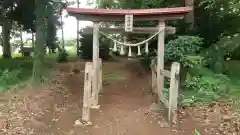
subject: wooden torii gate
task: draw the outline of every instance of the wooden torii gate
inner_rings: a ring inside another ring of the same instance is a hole
[[[180,69],[175,69],[175,71],[170,73],[164,70],[164,39],[166,34],[171,34],[175,33],[175,28],[170,26],[166,26],[166,21],[178,19],[183,19],[186,14],[192,11],[192,7],[179,7],[177,8],[172,8],[150,9],[129,10],[107,9],[98,9],[76,8],[68,8],[66,9],[70,16],[74,16],[78,20],[93,21],[93,28],[89,27],[84,29],[83,32],[86,34],[93,34],[93,52],[92,75],[92,92],[91,96],[92,98],[91,105],[95,107],[98,106],[98,102],[99,84],[98,84],[100,73],[98,72],[101,65],[99,62],[99,31],[114,33],[142,33],[142,34],[159,32],[158,37],[157,63],[156,70],[154,66],[154,71],[156,71],[156,89],[155,91],[159,97],[159,101],[164,102],[163,99],[165,99],[163,95],[164,81],[164,76],[175,76],[175,73]],[[115,28],[103,28],[99,27],[99,22],[122,22],[126,21],[126,16],[131,16],[134,21],[158,21],[158,27],[149,27],[145,28],[139,27],[135,28],[131,28],[131,30],[127,31],[126,28],[121,27]],[[89,120],[89,117],[84,118],[85,121]],[[167,105],[169,106],[172,104],[168,103]],[[89,62],[86,66],[89,66]],[[176,66],[176,63],[172,64]],[[173,107],[169,107],[169,109]],[[171,82],[174,83],[174,81]],[[86,80],[86,75],[85,77]]]

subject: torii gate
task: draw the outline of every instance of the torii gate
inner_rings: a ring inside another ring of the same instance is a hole
[[[66,9],[69,15],[76,17],[77,20],[94,21],[93,28],[85,28],[83,31],[88,34],[93,33],[93,49],[92,82],[92,96],[93,100],[91,100],[91,105],[96,107],[98,104],[98,97],[99,89],[98,79],[100,75],[99,71],[98,73],[99,67],[99,31],[105,31],[117,33],[127,33],[131,32],[136,33],[151,33],[158,32],[158,49],[157,53],[156,82],[156,92],[159,98],[159,101],[166,102],[162,99],[165,99],[163,95],[164,81],[164,76],[175,76],[175,73],[164,70],[164,38],[166,34],[171,34],[175,33],[175,28],[166,25],[166,21],[171,20],[179,19],[183,19],[184,15],[192,11],[192,7],[180,7],[176,8],[172,8],[150,9],[129,10],[107,9],[99,9],[77,8],[68,8]],[[158,27],[138,28],[134,28],[131,21],[154,21],[158,21]],[[99,25],[100,22],[125,22],[125,28],[100,28]],[[171,107],[171,99],[169,99],[169,103],[164,103],[169,109],[169,116],[172,112]],[[130,18],[130,22],[126,23],[126,18]],[[89,120],[89,115],[88,117],[82,118],[87,121]],[[176,108],[177,100],[176,102],[173,108]],[[170,115],[168,120],[172,119]],[[84,105],[85,108],[88,105]]]

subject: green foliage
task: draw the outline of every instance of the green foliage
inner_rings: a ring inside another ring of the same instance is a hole
[[[144,55],[140,58],[140,62],[142,66],[146,69],[150,69],[151,67],[151,60],[154,59],[155,55],[156,57],[156,52],[152,51],[151,51],[147,54],[145,53],[141,55]]]
[[[208,67],[216,73],[226,73],[227,71],[227,70],[224,64],[225,60],[224,57],[224,53],[223,49],[222,49],[218,46],[217,45],[213,45],[212,47],[207,50],[205,50],[202,52],[207,66]]]
[[[165,60],[173,62],[174,61],[179,62],[184,65],[187,66],[193,66],[191,65],[195,63],[192,61],[194,60],[192,56],[196,55],[200,48],[203,43],[201,38],[194,36],[179,36],[179,37],[173,40],[171,40],[166,44],[165,51]],[[199,57],[194,57],[196,60],[196,58],[201,61]]]
[[[89,60],[92,59],[92,55],[93,47],[92,48],[93,40],[93,36],[91,35],[82,35],[83,38],[81,38],[81,44],[80,48],[81,54],[80,52],[81,58]],[[99,44],[100,44],[99,47],[99,57],[103,59],[103,60],[107,60],[110,58],[109,51],[110,53],[109,44],[110,44],[108,40],[106,38],[102,37],[100,37]]]
[[[203,38],[203,48],[207,48],[218,41],[223,35],[227,36],[231,36],[239,31],[238,29],[240,20],[239,7],[240,0],[195,0],[194,10],[195,22],[194,28],[190,31],[186,31],[186,24],[184,20],[180,20],[168,21],[169,25],[172,25],[178,28],[177,35],[189,34],[196,35]],[[112,9],[142,9],[153,8],[174,7],[180,7],[184,5],[184,1],[178,0],[101,0],[99,7],[103,8]],[[148,26],[149,24],[156,26],[156,23],[151,23],[148,20],[147,23],[141,22],[137,22],[133,24],[135,25]]]
[[[60,49],[59,50],[57,58],[57,62],[60,62],[58,63],[63,62],[69,61],[68,60],[68,54],[66,50],[62,48]]]
[[[201,44],[203,43],[201,38],[193,36],[179,36],[178,38],[171,40],[165,45],[165,61],[166,63],[177,62],[181,63],[184,67],[191,68],[192,68],[197,65],[201,65],[204,64],[203,58],[202,56],[196,54],[199,52]],[[147,55],[145,54],[142,59],[141,62],[144,67],[149,68],[150,66],[151,59],[155,58],[155,64],[157,61],[156,52],[154,51],[149,51],[151,52]]]
[[[239,9],[237,12],[236,8],[233,8],[235,4],[235,3],[239,3],[239,0],[231,0],[227,1],[221,0],[203,0],[201,1],[196,1],[197,6],[196,7],[195,14],[196,18],[195,23],[196,21],[196,34],[200,35],[200,37],[204,38],[204,44],[207,48],[208,47],[217,42],[223,35],[226,36],[230,36],[234,34],[239,31],[238,26],[240,20],[239,11]]]
[[[35,0],[0,0],[0,5],[2,12],[1,10],[0,16],[4,13],[6,12],[7,19],[11,20],[16,21],[19,23],[17,24],[23,25],[23,29],[26,30],[30,30],[35,32],[36,30],[35,26],[36,18],[35,10],[36,6],[35,4]],[[65,7],[66,7],[67,3],[63,1],[62,3],[60,0],[42,0],[41,2],[44,6],[45,10],[42,13],[44,14],[49,18],[56,24],[59,23],[57,19],[57,17],[59,17],[61,9]],[[13,9],[14,10],[9,10],[9,9]]]
[[[225,75],[228,71],[228,70],[225,66],[224,61],[230,59],[240,59],[240,54],[239,56],[240,48],[240,43],[239,45],[240,38],[239,34],[235,34],[234,36],[226,36],[222,37],[219,41],[214,44],[209,48],[203,52],[203,56],[205,57],[208,67],[217,73],[225,73]]]
[[[55,50],[57,47],[57,30],[56,26],[51,22],[53,21],[48,20],[47,23],[47,29],[46,40],[46,44],[49,50],[49,52],[55,52]]]
[[[211,72],[212,71],[205,69],[201,69],[203,70],[195,70],[195,71],[194,73],[188,73],[184,84],[184,92],[183,99],[181,102],[183,106],[188,106],[193,105],[199,103],[210,103],[218,101],[218,100],[228,92],[229,88],[229,83],[230,79],[226,76],[221,74],[215,74]],[[200,72],[196,72],[197,71],[199,71]]]
[[[81,54],[80,52],[81,58],[86,59],[92,59],[92,45],[93,43],[92,38],[93,40],[92,35],[82,35],[82,38],[80,40],[81,44],[80,48]]]
[[[0,92],[3,92],[9,90],[12,86],[13,85],[18,83],[22,80],[19,80],[22,78],[20,78],[22,71],[20,70],[16,70],[10,71],[6,69],[6,70],[1,71],[0,69]]]
[[[33,68],[32,61],[30,60],[28,60],[24,58],[14,58],[10,60],[2,59],[0,59],[0,69],[3,70],[11,70],[9,71],[19,69],[23,68],[21,69],[31,70]]]
[[[26,60],[22,58],[13,58],[15,59],[8,60],[4,59],[0,59],[0,92],[6,91],[12,88],[13,86],[29,79],[32,73],[32,69],[33,65],[31,60]]]
[[[205,61],[203,57],[199,55],[191,55],[193,56],[188,55],[187,57],[186,55],[184,62],[183,60],[183,65],[184,67],[193,68],[200,65],[202,66],[205,65]]]

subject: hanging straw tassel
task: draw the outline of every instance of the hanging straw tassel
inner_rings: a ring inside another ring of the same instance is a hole
[[[139,44],[138,49],[138,54],[140,57],[141,53],[141,49]]]
[[[129,45],[128,53],[128,57],[131,57],[132,55],[131,47]]]
[[[145,53],[148,54],[149,53],[148,44],[149,46],[148,42],[146,42],[145,47]]]
[[[121,45],[120,55],[124,55],[125,54],[124,49],[124,45]],[[126,37],[124,37],[123,41],[124,39],[124,43],[126,43]]]
[[[117,50],[117,43],[118,42],[114,41],[114,45],[113,50],[115,53]]]
[[[122,44],[120,50],[120,55],[124,55],[125,53],[124,52],[124,48]]]

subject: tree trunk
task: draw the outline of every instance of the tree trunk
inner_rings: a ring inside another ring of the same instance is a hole
[[[62,12],[61,10],[61,16],[60,17],[61,23],[61,27],[62,41],[62,48],[65,49],[64,35],[63,25],[63,21]],[[62,3],[62,0],[61,1]]]
[[[77,18],[77,56],[80,56],[80,46],[79,41],[80,43],[79,38],[79,20]],[[77,8],[79,8],[79,2],[80,4],[79,0],[77,0]]]
[[[45,28],[45,13],[44,15],[45,7],[44,0],[35,0],[36,10],[35,8],[36,18],[36,44],[34,48],[33,66],[33,72],[32,77],[34,85],[38,85],[42,83],[43,79],[44,67],[44,62],[43,64],[44,58],[44,54],[45,54],[44,50],[44,46]]]
[[[186,32],[188,33],[194,30],[194,19],[195,21],[194,16],[194,0],[185,0],[185,6],[193,7],[193,10],[187,14],[186,13],[185,20],[187,26],[186,27]]]
[[[32,32],[32,33],[32,47],[36,46],[35,45],[34,34],[34,32]]]
[[[3,46],[3,58],[9,59],[12,58],[11,53],[10,37],[11,24],[8,20],[4,19],[6,20],[3,22],[2,30]]]
[[[23,47],[24,43],[23,44],[23,39],[22,26],[20,29],[20,37],[21,47]]]
[[[3,32],[1,30],[0,37],[0,46],[3,46]],[[1,25],[0,25],[1,27],[3,26]]]
[[[20,42],[21,45],[22,57],[24,56],[23,53],[23,45],[24,47],[23,38],[22,31],[22,27],[20,27],[20,40],[21,44]]]

